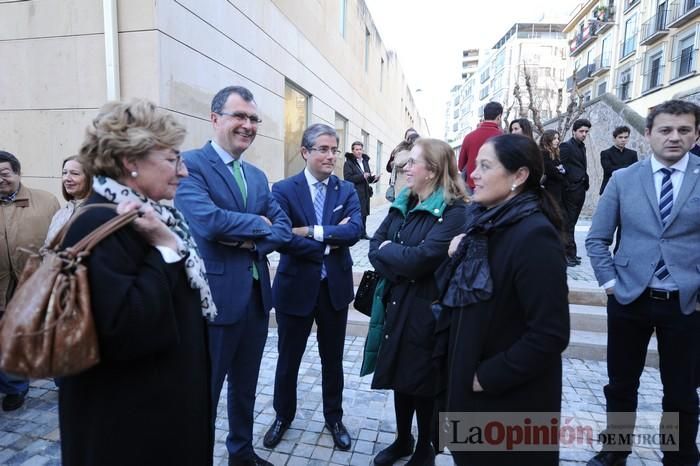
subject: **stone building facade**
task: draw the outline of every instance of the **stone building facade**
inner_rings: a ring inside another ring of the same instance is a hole
[[[396,54],[387,50],[363,0],[207,0],[30,0],[0,0],[0,141],[0,148],[16,154],[22,160],[25,183],[58,194],[61,160],[77,151],[86,126],[105,100],[145,97],[177,116],[189,130],[183,149],[201,146],[210,136],[209,108],[214,92],[230,84],[244,85],[254,92],[262,120],[254,146],[246,154],[247,159],[261,167],[273,182],[298,171],[303,165],[299,155],[301,132],[309,123],[324,122],[339,129],[342,151],[349,150],[351,141],[362,140],[376,170],[380,170],[394,145],[400,141],[406,128],[413,125],[423,135],[429,131],[420,115]],[[342,155],[336,173],[342,174]]]

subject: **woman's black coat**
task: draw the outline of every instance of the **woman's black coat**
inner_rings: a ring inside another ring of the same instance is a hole
[[[61,436],[62,464],[66,466],[153,465],[162,464],[188,466],[210,465],[212,461],[213,441],[210,396],[210,372],[205,323],[199,303],[199,292],[188,285],[183,260],[172,264],[165,263],[157,249],[147,244],[141,235],[128,225],[97,245],[87,260],[91,293],[92,310],[97,330],[101,360],[98,365],[77,375],[63,378],[59,392],[59,413]],[[71,245],[115,215],[113,210],[95,208],[80,215],[70,229],[63,245]],[[108,201],[94,193],[87,203]]]
[[[410,212],[407,218],[393,206],[370,242],[369,259],[375,269],[390,282],[385,298],[386,304],[386,317],[371,388],[382,389],[393,389],[402,393],[420,396],[435,396],[438,386],[432,357],[435,338],[434,333],[436,321],[430,306],[438,298],[434,272],[447,257],[448,246],[453,237],[465,231],[466,205],[463,201],[456,201],[453,205],[447,206],[440,218],[425,210]],[[392,243],[378,249],[385,240],[392,240]]]
[[[569,338],[569,317],[567,280],[564,250],[556,230],[542,213],[535,213],[502,230],[494,232],[488,240],[488,256],[493,285],[493,296],[488,300],[451,311],[451,319],[447,369],[448,373],[447,412],[560,412],[562,385],[561,353],[566,348]],[[558,451],[534,454],[510,453],[455,453],[455,463],[467,465],[558,465]],[[475,371],[484,392],[473,392],[472,387]]]
[[[557,167],[562,164],[558,159],[554,160],[551,158],[549,152],[543,150],[541,152],[543,159],[544,169],[544,173],[546,177],[544,184],[545,189],[551,194],[563,214],[565,213],[563,196],[567,183],[565,174],[561,173]]]

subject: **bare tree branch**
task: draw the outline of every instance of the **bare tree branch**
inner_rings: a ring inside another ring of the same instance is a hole
[[[523,65],[522,70],[524,76],[526,89],[528,96],[528,109],[532,116],[533,123],[535,131],[540,135],[544,132],[544,129],[541,121],[541,117],[540,110],[536,107],[533,88],[531,80],[531,76],[524,63]]]

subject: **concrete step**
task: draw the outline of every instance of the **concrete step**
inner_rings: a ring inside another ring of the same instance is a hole
[[[606,308],[601,306],[595,306],[579,304],[569,304],[570,318],[570,325],[572,330],[577,330],[607,333],[607,319]]]
[[[580,330],[571,330],[569,345],[564,353],[564,357],[581,359],[598,360],[602,361],[607,360],[607,334],[602,332],[595,332]],[[652,336],[647,351],[646,366],[658,368],[659,362],[656,337]]]

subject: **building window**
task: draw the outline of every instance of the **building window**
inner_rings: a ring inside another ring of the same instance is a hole
[[[335,129],[339,139],[338,143],[338,147],[341,152],[345,152],[349,149],[346,147],[347,141],[347,128],[348,120],[338,113],[335,113]]]
[[[361,129],[361,134],[363,146],[363,148],[366,154],[369,150],[369,135],[366,131],[362,130]]]
[[[339,28],[340,34],[344,39],[346,36],[346,20],[347,4],[347,0],[339,0],[339,9],[340,7],[339,16]]]
[[[601,54],[600,64],[599,64],[601,68],[609,68],[611,61],[611,42],[610,35],[609,35],[602,39]]]
[[[644,91],[654,89],[662,85],[664,64],[663,63],[663,50],[658,50],[658,51],[648,54],[645,62],[644,85]]]
[[[597,87],[597,97],[599,97],[606,93],[607,91],[607,83],[608,82],[604,81],[600,83],[599,83]]]
[[[306,164],[300,154],[300,148],[303,132],[308,125],[309,109],[309,95],[290,82],[285,82],[285,137],[284,141],[285,163],[285,175],[288,176],[300,172]]]
[[[380,62],[380,76],[379,89],[381,93],[383,90],[384,70],[385,62],[383,58],[382,58]]]
[[[621,49],[621,59],[626,57],[632,53],[636,50],[636,36],[637,18],[637,14],[635,14],[625,21],[625,25],[624,36]]]
[[[382,161],[383,143],[377,139],[377,145],[375,163],[375,175],[382,173]],[[381,190],[381,186],[380,182],[378,182],[375,189],[379,192]]]
[[[368,29],[366,27],[365,34],[365,57],[364,68],[367,73],[369,66],[369,62],[370,40],[370,33]]]
[[[621,71],[618,76],[618,96],[621,100],[625,101],[631,99],[632,77],[632,69],[631,67]]]
[[[692,33],[680,38],[676,44],[675,51],[675,55],[673,59],[674,73],[673,75],[674,79],[686,76],[695,72],[696,65],[695,62],[696,49],[695,44],[695,30]]]

